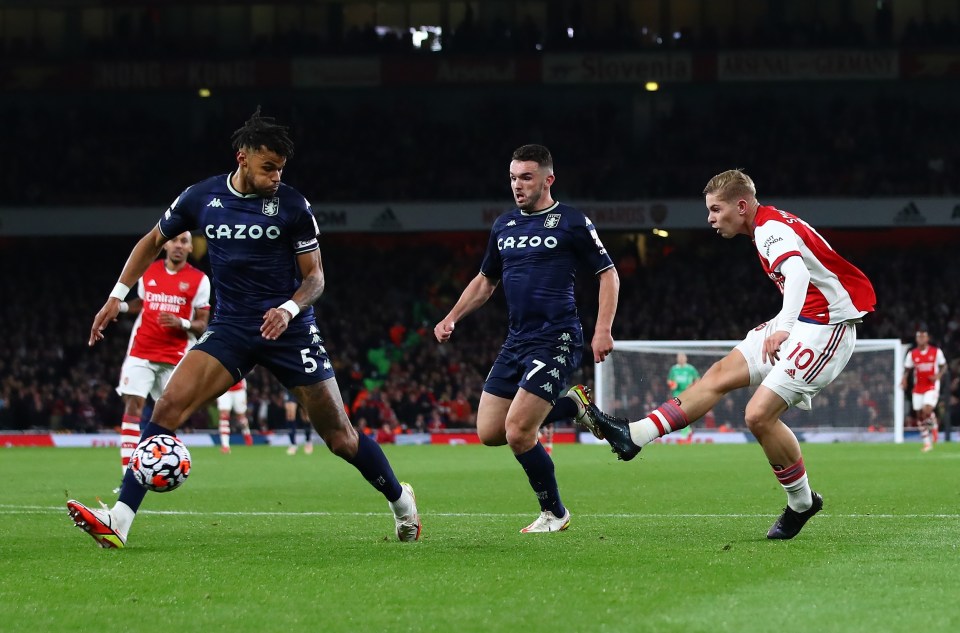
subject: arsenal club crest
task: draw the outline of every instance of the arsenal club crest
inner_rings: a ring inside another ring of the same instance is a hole
[[[189,289],[190,285],[189,282],[179,282],[178,288],[179,287],[180,292],[185,292]]]
[[[561,214],[548,214],[546,218],[544,223],[544,227],[550,229],[555,228],[559,225]]]
[[[274,197],[276,198],[264,199],[262,211],[264,215],[269,216],[274,216],[278,214],[279,210],[279,198]]]

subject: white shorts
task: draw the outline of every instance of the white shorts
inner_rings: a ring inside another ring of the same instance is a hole
[[[247,407],[247,393],[245,388],[240,390],[228,391],[217,398],[217,406],[220,411],[232,411],[238,414],[242,413],[246,413]]]
[[[939,385],[937,388],[921,393],[912,393],[912,409],[915,411],[920,411],[925,405],[936,409],[939,399]]]
[[[851,357],[856,343],[856,326],[852,323],[825,325],[797,322],[793,328],[790,336],[780,347],[780,360],[774,365],[762,362],[763,343],[765,339],[779,328],[775,319],[752,330],[736,348],[743,354],[749,366],[751,386],[763,385],[780,395],[788,405],[807,410],[812,406],[811,399],[839,375]]]
[[[119,386],[115,389],[119,395],[131,395],[144,398],[148,395],[152,396],[155,401],[159,399],[175,368],[174,364],[158,363],[135,357],[128,356],[122,365]]]

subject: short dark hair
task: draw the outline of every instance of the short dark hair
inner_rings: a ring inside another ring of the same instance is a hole
[[[259,105],[256,110],[244,124],[232,134],[231,141],[235,151],[245,148],[258,149],[262,146],[286,159],[292,157],[294,152],[294,144],[289,135],[288,127],[277,124],[274,118],[261,116],[261,109]]]
[[[516,161],[532,161],[537,163],[542,168],[553,169],[553,161],[551,153],[545,146],[536,144],[528,144],[519,147],[513,152],[511,160]]]

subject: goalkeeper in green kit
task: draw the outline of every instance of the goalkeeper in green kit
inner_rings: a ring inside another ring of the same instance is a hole
[[[685,390],[697,381],[700,377],[699,373],[695,367],[688,363],[687,355],[681,351],[676,358],[676,364],[671,367],[668,373],[666,383],[671,392],[671,397],[676,398]],[[692,426],[686,426],[676,432],[679,437],[677,443],[685,443],[691,441],[692,431]]]

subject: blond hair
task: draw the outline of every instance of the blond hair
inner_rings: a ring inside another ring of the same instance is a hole
[[[740,169],[731,169],[716,175],[710,179],[703,190],[704,195],[716,194],[721,200],[730,201],[734,199],[756,199],[756,187],[752,179]]]

